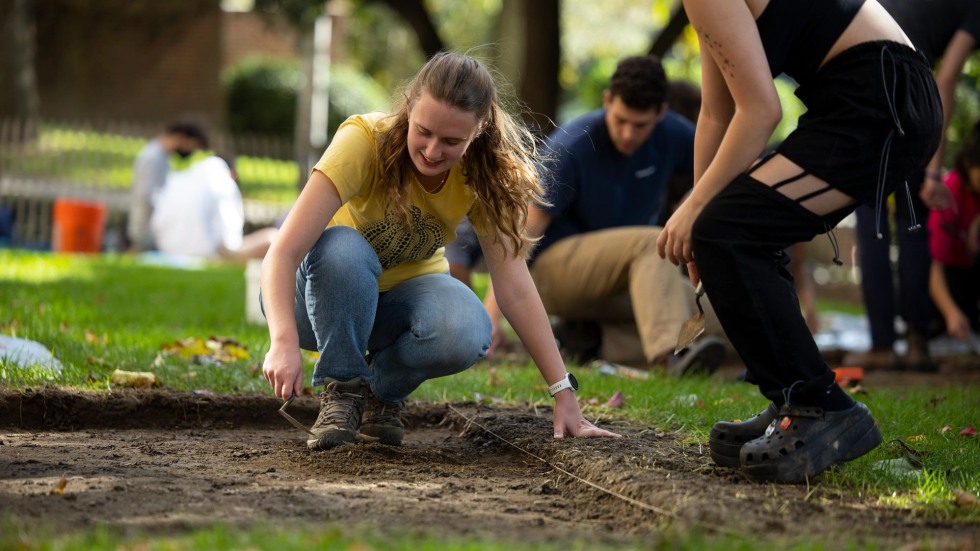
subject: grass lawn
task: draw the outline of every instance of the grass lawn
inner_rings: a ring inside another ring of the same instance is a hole
[[[167,388],[228,393],[272,393],[261,374],[261,362],[269,340],[265,327],[245,322],[245,283],[243,266],[215,265],[194,271],[146,265],[129,256],[71,256],[0,249],[0,333],[43,343],[64,365],[60,375],[40,368],[21,368],[0,357],[0,386],[20,388],[49,384],[100,390],[110,389],[113,370],[153,372]],[[980,520],[980,509],[955,507],[955,490],[980,495],[980,440],[960,434],[963,429],[980,424],[980,393],[977,388],[951,386],[935,388],[875,388],[860,397],[875,414],[887,442],[898,440],[916,452],[925,467],[912,473],[880,467],[884,462],[902,459],[901,446],[891,442],[825,478],[825,484],[876,496],[882,506],[907,508],[914,514],[961,521],[975,528]],[[490,543],[478,541],[432,541],[408,538],[395,543],[358,533],[278,527],[245,532],[218,527],[175,536],[118,534],[96,527],[77,535],[22,526],[23,519],[0,516],[0,549],[310,549],[497,549]],[[618,390],[627,398],[618,413],[640,424],[685,435],[690,441],[706,443],[709,426],[716,420],[737,418],[763,408],[766,402],[748,384],[704,378],[670,379],[655,375],[645,381],[600,375],[597,371],[574,365],[584,386],[579,398],[602,403]],[[533,365],[492,366],[481,364],[457,376],[429,381],[414,396],[423,400],[472,400],[489,396],[516,403],[549,404],[544,384]],[[743,542],[707,542],[696,534],[687,534],[672,542],[671,548],[748,549]],[[225,344],[226,355],[216,362],[206,345],[210,337]],[[791,549],[821,549],[820,542],[810,542]],[[595,406],[585,406],[586,416],[598,413]],[[487,383],[492,368],[496,384]],[[308,356],[307,371],[311,370],[313,358]]]

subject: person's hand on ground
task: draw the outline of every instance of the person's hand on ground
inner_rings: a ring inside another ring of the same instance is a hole
[[[564,390],[555,395],[556,402],[554,412],[554,438],[563,438],[567,436],[586,438],[595,437],[603,437],[622,438],[619,434],[599,428],[584,418],[581,412],[575,393],[569,390]]]

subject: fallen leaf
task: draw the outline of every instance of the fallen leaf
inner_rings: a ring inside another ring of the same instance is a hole
[[[922,434],[919,434],[911,436],[906,439],[910,442],[922,442],[926,440],[925,436]]]
[[[980,508],[980,499],[975,495],[960,488],[954,489],[955,503],[958,507],[965,508]]]
[[[890,441],[889,445],[893,453],[904,457],[915,467],[920,468],[924,466],[923,460],[927,454],[927,452],[915,449],[909,446],[904,442],[898,439]]]
[[[217,362],[226,364],[239,360],[248,358],[248,352],[246,347],[233,338],[209,336],[206,340],[199,337],[190,337],[162,345],[160,350],[164,353],[175,355],[185,360],[190,360],[202,365],[212,365]]]
[[[63,495],[68,482],[68,480],[65,476],[61,476],[56,483],[54,488],[50,490],[49,494]]]
[[[969,425],[958,433],[962,436],[973,437],[977,435],[977,429],[972,426],[973,425]]]
[[[116,385],[137,388],[149,388],[162,385],[162,381],[152,372],[132,372],[115,369],[110,377],[110,382]]]
[[[941,395],[933,395],[930,399],[929,401],[930,405],[935,406],[946,400],[946,397]]]
[[[103,334],[101,337],[92,331],[87,329],[84,332],[84,337],[86,341],[92,344],[100,344],[104,345],[107,340],[107,335]]]
[[[70,327],[67,322],[63,321],[62,320],[59,324],[59,330],[64,333],[70,330]]]
[[[604,405],[608,407],[620,407],[624,404],[624,399],[623,395],[621,391],[616,391],[608,400]]]

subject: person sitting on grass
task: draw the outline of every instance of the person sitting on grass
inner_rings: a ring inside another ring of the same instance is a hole
[[[244,205],[233,164],[221,157],[211,156],[196,162],[185,170],[169,173],[166,184],[158,197],[151,219],[152,234],[160,253],[172,256],[243,262],[253,259],[262,259],[276,236],[277,228],[268,227],[244,234]]]
[[[464,371],[485,355],[491,341],[491,322],[480,300],[468,287],[450,275],[443,250],[466,215],[474,225],[490,271],[498,287],[498,302],[538,367],[556,401],[553,417],[555,437],[618,437],[586,421],[576,400],[576,378],[567,372],[551,334],[550,325],[524,259],[532,242],[523,231],[529,205],[543,195],[535,166],[536,150],[532,135],[504,110],[490,71],[473,57],[445,52],[432,57],[408,85],[394,113],[355,115],[341,125],[283,224],[262,266],[261,298],[272,341],[262,369],[276,396],[288,399],[301,393],[303,382],[301,348],[320,352],[313,372],[313,386],[322,385],[320,413],[311,431],[308,448],[323,450],[362,439],[399,446],[405,433],[399,414],[407,397],[426,380]]]
[[[954,169],[947,174],[945,182],[953,198],[953,203],[948,209],[931,211],[929,219],[930,247],[932,258],[929,287],[931,295],[944,318],[947,333],[957,339],[964,341],[975,339],[980,332],[980,122],[978,122],[957,153]]]
[[[549,314],[561,319],[554,332],[566,354],[582,361],[594,359],[648,369],[656,367],[673,376],[713,372],[726,357],[724,334],[716,323],[709,323],[704,336],[676,355],[677,327],[698,312],[693,287],[681,270],[657,256],[656,243],[673,179],[680,179],[689,191],[693,181],[694,126],[683,117],[671,111],[666,101],[669,85],[661,60],[655,56],[630,56],[620,60],[603,95],[602,107],[556,128],[546,140],[542,172],[548,176],[548,206],[530,206],[528,232],[541,238],[529,269]],[[494,302],[495,282],[485,302],[494,324],[494,349],[507,343]],[[707,299],[702,300],[710,322],[715,320]]]
[[[170,156],[175,153],[180,157],[185,159],[198,150],[208,148],[209,139],[203,124],[190,120],[182,120],[170,124],[163,133],[145,144],[133,162],[133,182],[130,194],[130,201],[127,225],[127,238],[131,250],[138,252],[151,251],[156,249],[151,227],[151,219],[158,196],[165,186],[170,169]]]

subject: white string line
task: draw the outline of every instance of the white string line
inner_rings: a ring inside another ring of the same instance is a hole
[[[465,415],[450,404],[448,404],[449,409],[461,417],[469,424],[474,425],[513,448],[542,462],[552,468],[568,476],[602,492],[638,507],[678,521],[684,521],[677,514],[667,510],[638,500],[601,486],[560,467],[537,455],[509,441],[491,430]],[[710,525],[696,521],[691,521],[692,525],[699,526],[711,531],[730,536],[742,537],[743,534],[714,525]]]
[[[605,493],[630,503],[641,508],[646,509],[665,516],[680,520],[676,514],[653,505],[648,504],[601,486],[564,469],[529,451],[511,442],[472,419],[468,417],[451,405],[448,405],[450,409],[465,420],[469,424],[473,424],[496,438],[522,452],[544,463],[550,467],[574,479]]]

